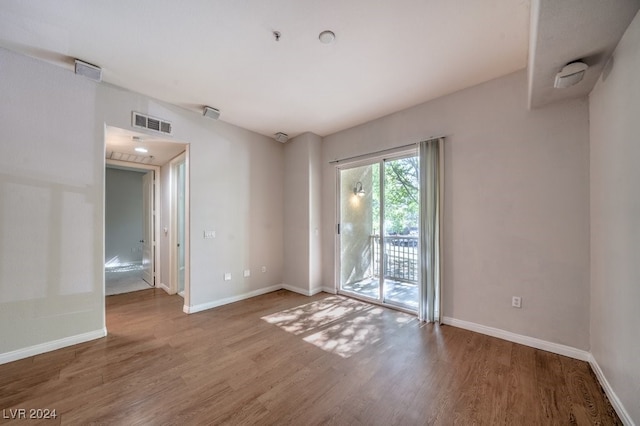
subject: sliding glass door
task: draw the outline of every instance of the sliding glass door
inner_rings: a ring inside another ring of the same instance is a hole
[[[397,156],[357,166],[339,169],[339,254],[339,269],[340,289],[342,293],[400,307],[416,312],[418,305],[418,268],[419,172],[419,161],[415,153]]]

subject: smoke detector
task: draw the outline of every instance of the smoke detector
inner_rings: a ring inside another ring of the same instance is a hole
[[[204,106],[203,111],[203,116],[216,120],[218,119],[220,115],[220,111],[218,109],[207,106]]]
[[[334,32],[329,30],[324,30],[326,31],[322,31],[319,35],[319,39],[321,43],[326,44],[332,44],[335,39],[335,34]]]
[[[568,64],[562,68],[562,70],[556,74],[555,78],[554,87],[557,88],[567,88],[572,86],[578,83],[582,80],[587,69],[588,65],[580,61],[576,61]]]
[[[75,63],[74,70],[76,75],[81,75],[97,82],[100,82],[102,78],[102,69],[95,65],[82,61],[78,59],[75,59]]]
[[[274,135],[274,139],[279,142],[282,143],[284,143],[288,141],[288,136],[287,134],[282,132],[279,132]]]

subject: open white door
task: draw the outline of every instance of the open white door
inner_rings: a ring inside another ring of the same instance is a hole
[[[154,171],[148,171],[143,177],[143,224],[142,255],[142,264],[143,268],[142,279],[152,286],[156,286],[154,278],[155,273],[154,260],[154,250],[155,246],[153,229],[154,225]]]

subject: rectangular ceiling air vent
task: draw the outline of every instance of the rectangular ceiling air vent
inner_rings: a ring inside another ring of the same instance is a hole
[[[146,129],[165,134],[172,135],[172,125],[170,122],[160,119],[142,114],[134,111],[132,114],[132,126]]]

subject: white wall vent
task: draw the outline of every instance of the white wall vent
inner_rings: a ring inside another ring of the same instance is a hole
[[[146,129],[165,134],[172,135],[172,125],[170,122],[157,118],[145,115],[134,111],[132,114],[132,126]]]

